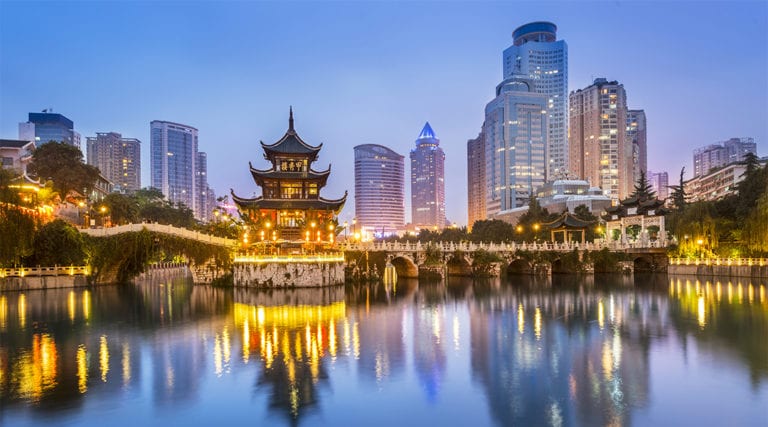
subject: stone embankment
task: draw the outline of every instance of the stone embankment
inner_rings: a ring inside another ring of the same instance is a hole
[[[768,279],[768,259],[760,258],[726,259],[712,259],[696,260],[671,258],[668,268],[668,273],[674,275],[720,276],[725,277],[746,277]]]

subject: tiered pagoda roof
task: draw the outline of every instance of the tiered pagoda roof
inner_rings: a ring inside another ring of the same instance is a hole
[[[266,199],[261,196],[253,198],[243,198],[236,195],[231,190],[231,194],[236,205],[242,209],[261,209],[284,210],[325,210],[337,212],[343,208],[348,194],[346,190],[344,194],[340,199],[327,199],[320,197],[316,199]]]
[[[609,220],[635,215],[663,215],[668,211],[663,207],[665,202],[655,197],[644,197],[632,196],[620,201],[619,205],[606,208],[606,214],[602,219]]]
[[[289,179],[296,178],[297,174],[296,172],[292,172],[280,171],[274,168],[263,170],[254,168],[250,162],[249,164],[250,171],[255,182],[260,186],[264,187],[264,180],[269,179]],[[302,172],[301,175],[302,179],[310,181],[317,182],[319,189],[325,186],[331,170],[330,164],[325,171],[316,171],[310,168],[308,172]]]
[[[570,212],[566,211],[553,221],[549,223],[542,224],[542,227],[549,229],[558,229],[562,228],[571,229],[584,229],[596,223],[596,221],[586,221],[579,218],[573,215]]]
[[[273,162],[276,156],[285,155],[297,155],[308,158],[310,162],[314,162],[317,158],[319,152],[323,144],[321,143],[317,146],[312,146],[303,141],[294,129],[294,121],[292,111],[290,107],[289,118],[289,128],[281,139],[272,144],[265,144],[262,140],[260,143],[265,153],[264,158]]]

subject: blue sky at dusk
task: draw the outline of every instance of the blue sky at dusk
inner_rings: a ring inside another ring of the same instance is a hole
[[[112,130],[142,140],[142,186],[149,186],[149,122],[156,119],[179,122],[199,128],[199,149],[208,153],[209,182],[218,195],[228,194],[230,188],[243,197],[258,191],[248,172],[248,160],[258,168],[266,167],[258,140],[273,143],[286,132],[288,105],[293,105],[298,133],[310,144],[325,143],[316,170],[334,164],[330,180],[322,195],[334,199],[349,189],[350,195],[341,220],[354,216],[353,146],[366,143],[384,144],[407,157],[425,121],[430,121],[446,154],[447,215],[450,221],[466,224],[466,140],[476,136],[483,121],[485,104],[491,100],[502,75],[502,51],[512,43],[511,32],[520,25],[535,20],[553,21],[569,48],[569,91],[587,87],[596,76],[624,83],[630,108],[644,108],[648,121],[648,166],[653,171],[667,170],[673,184],[683,166],[690,172],[693,148],[739,136],[754,136],[761,156],[768,152],[768,2],[503,2],[401,2],[397,3],[327,2],[16,2],[0,1],[0,138],[18,138],[18,123],[27,120],[27,113],[49,108],[72,119],[83,138]],[[410,219],[410,190],[407,182],[406,220]]]

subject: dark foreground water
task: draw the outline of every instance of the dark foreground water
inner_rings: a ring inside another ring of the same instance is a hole
[[[409,425],[456,426],[515,425],[768,426],[768,298],[765,284],[746,279],[711,281],[661,276],[632,279],[601,277],[593,279],[557,278],[547,282],[516,278],[485,282],[451,279],[446,285],[401,281],[395,286],[373,285],[279,292],[238,291],[191,285],[186,279],[160,276],[134,286],[0,294],[0,424],[9,426],[42,425],[148,426],[153,425],[262,425],[405,426]]]

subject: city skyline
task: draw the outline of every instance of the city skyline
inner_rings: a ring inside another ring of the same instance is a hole
[[[0,10],[0,110],[0,138],[17,139],[19,123],[26,121],[27,114],[50,108],[72,120],[79,134],[92,135],[106,129],[149,142],[148,122],[155,120],[188,123],[200,129],[200,150],[208,153],[209,182],[217,194],[250,189],[250,176],[238,166],[242,159],[259,161],[258,140],[247,139],[252,134],[268,140],[279,137],[287,105],[293,105],[307,139],[325,143],[322,162],[334,164],[334,177],[329,180],[328,191],[333,194],[353,189],[353,146],[366,143],[379,144],[401,153],[412,147],[414,131],[427,121],[440,130],[441,146],[446,153],[446,215],[451,222],[467,223],[466,140],[477,135],[483,118],[483,106],[493,99],[493,88],[502,78],[497,55],[512,44],[512,30],[531,21],[550,21],[558,26],[558,39],[568,40],[569,89],[587,87],[596,76],[620,81],[631,95],[631,106],[643,108],[648,118],[648,168],[676,177],[683,166],[691,178],[693,149],[736,137],[754,137],[759,155],[766,155],[768,103],[768,6],[764,2],[718,3],[592,3],[592,7],[559,3],[483,4],[319,4],[256,4],[170,3],[153,4],[151,15],[143,4],[59,3],[32,4],[2,2]],[[102,22],[105,18],[131,25],[91,26],[83,30],[57,31],[60,20]],[[148,148],[142,152],[142,183],[150,183]],[[46,64],[38,65],[39,45],[49,46]],[[355,209],[346,205],[340,220],[350,220]],[[20,16],[34,16],[37,24],[29,27]],[[106,92],[117,102],[102,103]],[[204,26],[208,31],[198,34],[195,28]],[[432,25],[421,24],[426,15]],[[166,23],[172,13],[176,22]],[[424,60],[429,66],[414,66]]]

